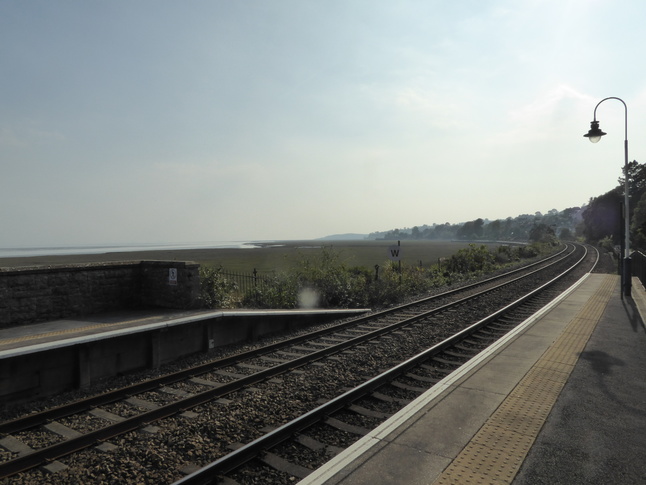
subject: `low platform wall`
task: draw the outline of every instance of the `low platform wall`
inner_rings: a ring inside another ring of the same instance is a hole
[[[136,262],[104,263],[63,266],[5,269],[0,270],[0,328],[118,310],[150,306],[183,309],[195,307],[199,297],[199,265],[195,263],[168,261],[142,261]]]
[[[220,346],[256,340],[269,335],[278,334],[362,313],[367,310],[330,310],[326,311],[217,312],[211,314],[113,331],[106,335],[98,334],[0,352],[0,402],[7,406],[45,397],[76,388],[89,386],[100,379],[147,368],[156,368],[186,355],[208,351]]]

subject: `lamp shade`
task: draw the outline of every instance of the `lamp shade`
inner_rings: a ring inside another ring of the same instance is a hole
[[[592,143],[596,143],[600,140],[602,136],[606,135],[606,133],[602,131],[599,127],[599,121],[592,121],[590,131],[586,134],[582,136],[587,137]]]

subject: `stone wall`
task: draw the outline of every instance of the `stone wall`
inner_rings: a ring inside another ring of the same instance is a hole
[[[143,305],[181,309],[195,307],[198,299],[200,290],[199,265],[195,263],[159,261],[143,261],[140,268],[141,288],[140,295]]]
[[[180,309],[195,307],[199,296],[199,265],[195,263],[144,261],[140,262],[106,263],[65,266],[22,268],[0,270],[0,328],[117,310],[154,306]]]

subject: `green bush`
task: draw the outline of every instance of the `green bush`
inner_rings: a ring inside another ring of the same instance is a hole
[[[485,245],[478,246],[470,243],[468,248],[461,249],[448,260],[447,269],[448,273],[469,274],[479,274],[491,271],[497,268],[494,254],[489,251]]]
[[[221,266],[216,268],[212,267],[200,267],[200,299],[204,307],[209,308],[228,308],[234,306],[234,295],[238,285],[234,281],[228,280],[222,273],[223,269]]]
[[[606,237],[599,241],[599,247],[610,253],[614,252],[614,245],[611,237],[610,236],[606,236]]]
[[[293,278],[287,275],[277,275],[266,280],[264,284],[246,292],[241,302],[243,307],[264,308],[295,308],[297,304],[298,289]]]

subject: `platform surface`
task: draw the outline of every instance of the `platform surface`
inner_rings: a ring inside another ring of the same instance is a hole
[[[87,341],[114,337],[129,333],[145,331],[152,329],[217,318],[253,316],[257,317],[281,315],[292,317],[318,315],[324,314],[341,318],[361,315],[371,309],[316,309],[308,310],[289,310],[137,310],[117,311],[96,315],[82,316],[0,329],[0,358],[20,352],[35,352],[65,345],[73,345]]]
[[[646,333],[641,315],[646,315],[646,299],[642,285],[633,278],[633,297],[621,298],[619,276],[591,273],[574,289],[538,317],[530,320],[494,348],[436,386],[378,428],[299,483],[304,485],[477,484],[613,484],[646,483]]]

